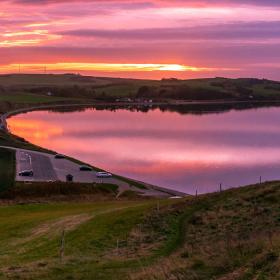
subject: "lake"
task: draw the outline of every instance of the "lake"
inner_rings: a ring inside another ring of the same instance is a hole
[[[223,188],[227,188],[259,182],[260,175],[265,180],[280,179],[280,107],[243,110],[231,110],[227,112],[217,113],[184,114],[173,111],[155,109],[144,112],[123,109],[115,110],[106,110],[88,109],[76,112],[67,112],[35,111],[14,116],[7,120],[11,132],[35,144],[70,156],[117,174],[192,194],[196,192],[201,193],[217,191],[221,182]]]

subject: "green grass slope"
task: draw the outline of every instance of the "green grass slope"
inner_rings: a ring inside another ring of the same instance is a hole
[[[121,201],[113,201],[111,202],[79,203],[69,203],[38,205],[30,205],[1,207],[0,216],[0,244],[1,248],[0,263],[0,278],[23,279],[121,279],[126,273],[126,268],[131,262],[125,259],[118,264],[110,257],[116,256],[115,250],[119,241],[121,247],[128,234],[140,221],[144,213],[152,207],[153,202]],[[60,243],[63,230],[66,230],[64,258],[60,258]]]
[[[280,210],[279,206],[280,192],[280,182],[271,182],[207,195],[179,200],[121,200],[85,203],[73,202],[0,206],[0,279],[82,279],[175,279],[206,279],[228,280],[233,279],[247,280],[279,279],[280,267]],[[64,240],[62,233],[65,229]]]
[[[180,221],[179,234],[171,254],[152,265],[141,271],[130,275],[132,279],[171,279],[206,280],[210,279],[227,280],[273,280],[280,279],[280,210],[279,206],[280,196],[280,182],[272,182],[228,191],[218,194],[207,195],[179,204],[169,213],[173,218],[177,217]],[[162,212],[163,218],[169,215],[166,213]]]

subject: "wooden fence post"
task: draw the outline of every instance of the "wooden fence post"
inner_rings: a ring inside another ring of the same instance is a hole
[[[62,233],[60,248],[60,258],[62,262],[64,257],[65,243],[65,230],[63,230]]]

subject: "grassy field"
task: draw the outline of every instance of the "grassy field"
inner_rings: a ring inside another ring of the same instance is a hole
[[[0,102],[10,102],[22,104],[26,104],[24,103],[31,104],[42,103],[57,102],[69,100],[66,98],[58,97],[54,97],[48,96],[23,93],[21,94],[12,94],[14,95],[2,94],[0,96]]]
[[[64,85],[87,84],[92,84],[100,86],[110,84],[114,81],[118,81],[118,79],[110,78],[102,78],[88,77],[71,74],[60,75],[58,74],[19,74],[12,74],[10,75],[0,75],[0,85],[5,86],[23,86],[30,85],[34,86],[55,85]]]
[[[8,206],[0,206],[0,244],[1,248],[0,261],[0,279],[42,279],[146,279],[174,279],[207,280],[211,279],[226,280],[250,280],[279,279],[280,273],[280,214],[279,210],[280,182],[272,182],[223,192],[175,201],[176,200],[116,200],[90,203],[72,202],[44,204],[33,204]],[[65,233],[63,256],[61,254],[61,242],[63,229]]]
[[[0,191],[6,190],[14,185],[15,171],[15,155],[14,151],[9,150],[0,148]]]
[[[130,231],[141,221],[144,214],[152,208],[154,202],[120,201],[111,202],[79,203],[71,203],[44,205],[33,205],[0,207],[0,244],[1,248],[0,263],[0,269],[2,277],[8,277],[16,279],[120,279],[127,271],[127,266],[133,266],[130,260],[115,260],[117,242],[123,243]],[[63,229],[66,229],[65,242],[65,255],[62,261],[60,257],[60,239]]]

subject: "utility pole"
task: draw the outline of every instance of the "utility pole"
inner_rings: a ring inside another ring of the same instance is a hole
[[[119,254],[119,239],[117,239],[117,245],[116,250],[117,248],[117,254]]]

